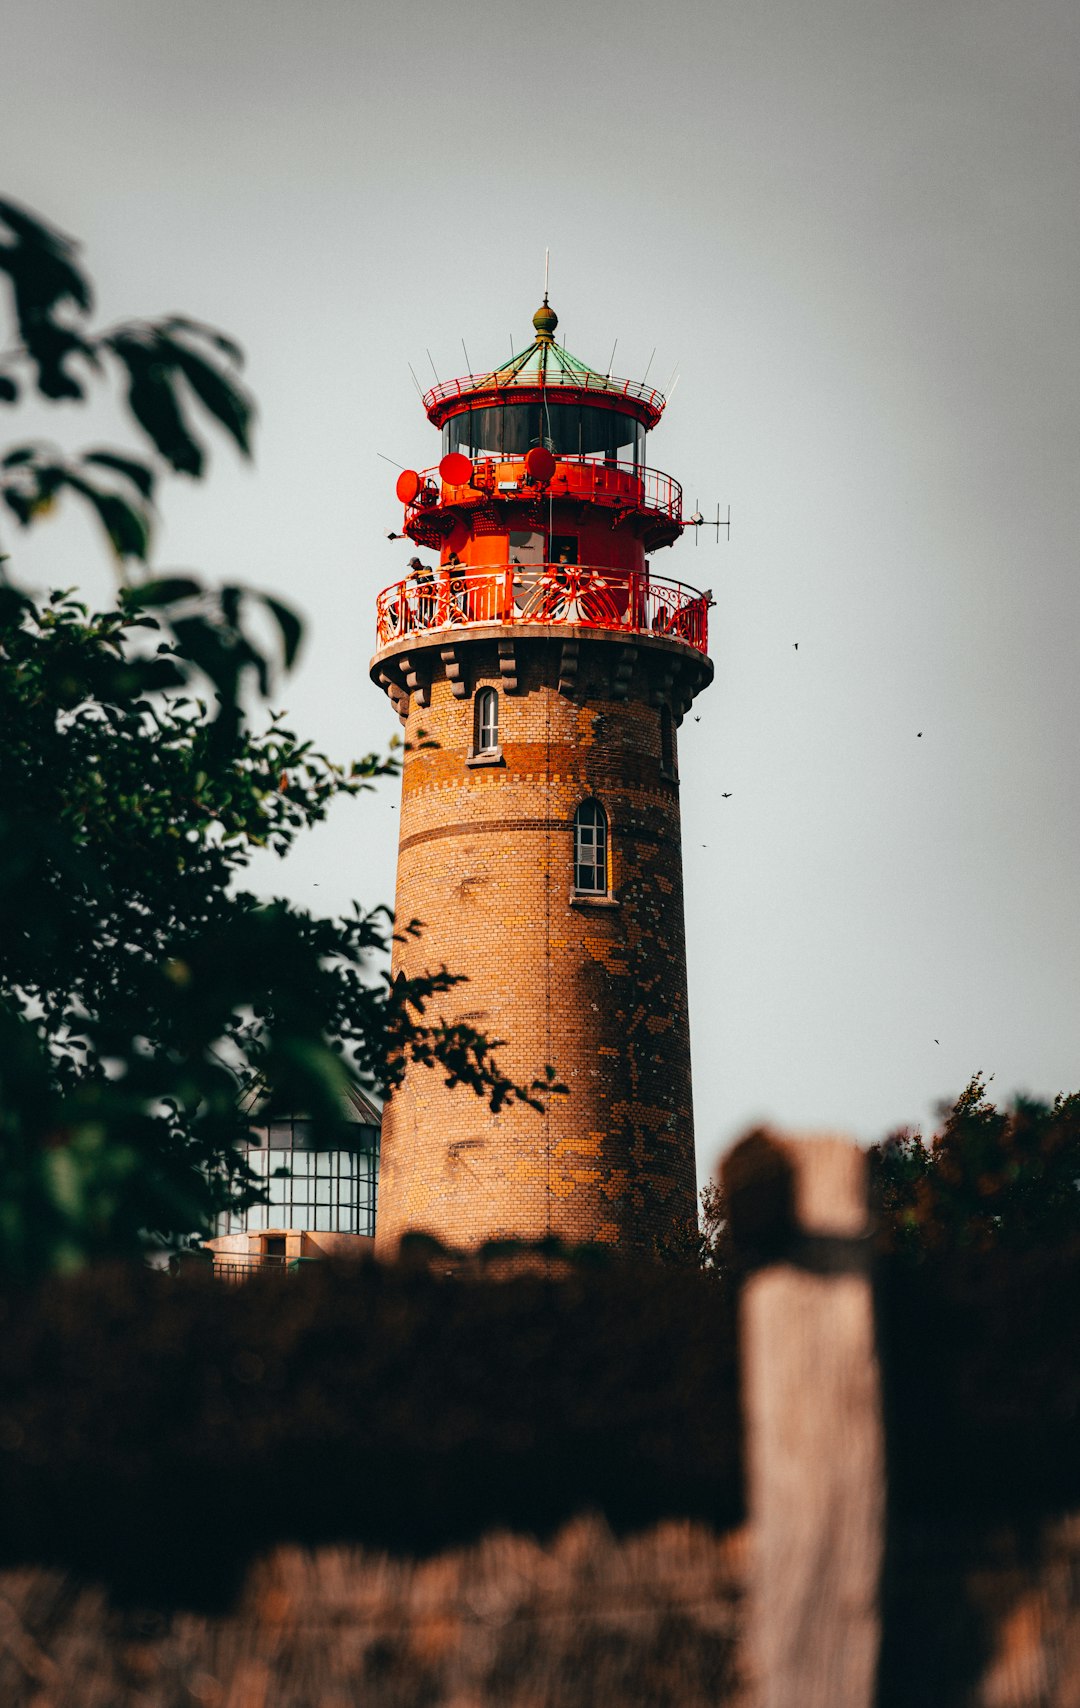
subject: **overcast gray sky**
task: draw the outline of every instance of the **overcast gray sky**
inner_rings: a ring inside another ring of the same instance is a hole
[[[240,336],[262,412],[253,470],[220,447],[209,484],[167,488],[157,561],[284,592],[311,621],[303,668],[280,695],[303,729],[340,757],[385,745],[397,722],[367,679],[375,593],[404,570],[391,468],[376,453],[419,467],[438,459],[407,370],[441,375],[495,363],[528,340],[548,244],[561,339],[583,360],[639,378],[657,346],[651,379],[682,378],[649,455],[705,507],[732,504],[731,544],[683,541],[656,568],[713,591],[714,684],[682,729],[681,758],[699,1161],[704,1176],[720,1148],[757,1117],[878,1137],[895,1124],[922,1121],[981,1067],[1000,1095],[1080,1087],[1078,444],[1080,440],[1080,10],[1073,0],[755,0],[740,4],[349,4],[331,0],[4,0],[1,187],[84,240],[103,317],[184,310]],[[326,910],[393,896],[396,818],[390,784],[364,805],[346,804],[288,865],[259,868],[259,885]],[[87,524],[64,516],[14,546],[23,576],[106,594],[110,575]],[[65,408],[22,421],[76,444],[106,429]]]

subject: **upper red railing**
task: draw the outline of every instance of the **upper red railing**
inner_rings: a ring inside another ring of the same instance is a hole
[[[523,458],[476,457],[471,481],[461,486],[443,483],[437,466],[420,472],[418,494],[406,508],[406,525],[437,506],[469,507],[494,498],[570,496],[613,505],[626,505],[662,516],[681,527],[683,495],[681,484],[665,472],[639,465],[595,456],[559,457],[552,480],[541,488],[529,479]]]
[[[380,647],[410,635],[495,624],[510,627],[541,624],[561,624],[666,636],[683,642],[707,655],[709,596],[679,583],[651,575],[607,567],[543,563],[510,563],[483,569],[432,570],[430,579],[409,578],[384,590],[377,599],[377,632]]]
[[[658,417],[666,401],[661,391],[645,384],[588,371],[562,370],[550,364],[542,380],[531,368],[511,373],[494,372],[484,376],[469,375],[439,383],[422,396],[422,405],[428,413],[449,399],[466,398],[486,401],[491,393],[498,392],[509,394],[529,389],[557,390],[568,389],[602,395],[616,399],[625,397],[646,404]]]

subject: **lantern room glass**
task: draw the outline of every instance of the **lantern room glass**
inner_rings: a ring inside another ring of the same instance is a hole
[[[535,445],[544,445],[557,456],[613,461],[638,467],[644,465],[645,427],[633,418],[612,409],[574,403],[531,403],[510,404],[463,411],[446,422],[442,431],[442,452],[460,452],[473,458],[482,456],[521,458]]]

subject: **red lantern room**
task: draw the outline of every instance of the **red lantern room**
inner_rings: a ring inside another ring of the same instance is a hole
[[[536,339],[527,349],[484,377],[470,376],[438,385],[422,399],[430,421],[441,430],[443,455],[437,467],[400,474],[396,494],[405,507],[404,534],[439,555],[439,576],[426,593],[404,584],[386,589],[377,603],[380,646],[422,631],[477,622],[520,624],[564,621],[674,635],[704,654],[707,650],[707,600],[695,590],[651,574],[646,555],[673,543],[682,533],[682,488],[673,478],[646,465],[645,438],[663,414],[664,398],[654,388],[594,372],[555,343],[557,316],[546,300],[533,318]]]
[[[465,1248],[496,1238],[610,1242],[647,1252],[684,1232],[696,1215],[676,727],[713,672],[707,654],[708,595],[653,573],[650,554],[677,541],[684,527],[679,483],[646,465],[645,444],[665,405],[657,390],[591,370],[555,343],[557,319],[545,296],[529,347],[496,370],[438,385],[422,401],[442,440],[439,465],[399,476],[405,534],[425,555],[378,598],[378,648],[370,669],[406,726],[395,916],[423,925],[419,937],[403,930],[394,946],[393,973],[444,967],[464,976],[431,1016],[501,1039],[499,1065],[519,1085],[530,1086],[549,1063],[564,1090],[544,1097],[542,1110],[511,1099],[497,1111],[422,1064],[410,1063],[384,1110],[376,1246],[388,1254],[410,1229]]]

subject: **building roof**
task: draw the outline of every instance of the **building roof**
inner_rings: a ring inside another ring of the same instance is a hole
[[[381,1111],[375,1101],[357,1087],[348,1087],[342,1094],[340,1099],[342,1115],[347,1124],[381,1127]],[[256,1125],[269,1118],[270,1111],[265,1102],[263,1089],[255,1086],[239,1102],[240,1111]],[[307,1119],[307,1112],[299,1109],[274,1110],[275,1118],[279,1112],[283,1118],[298,1119]]]

